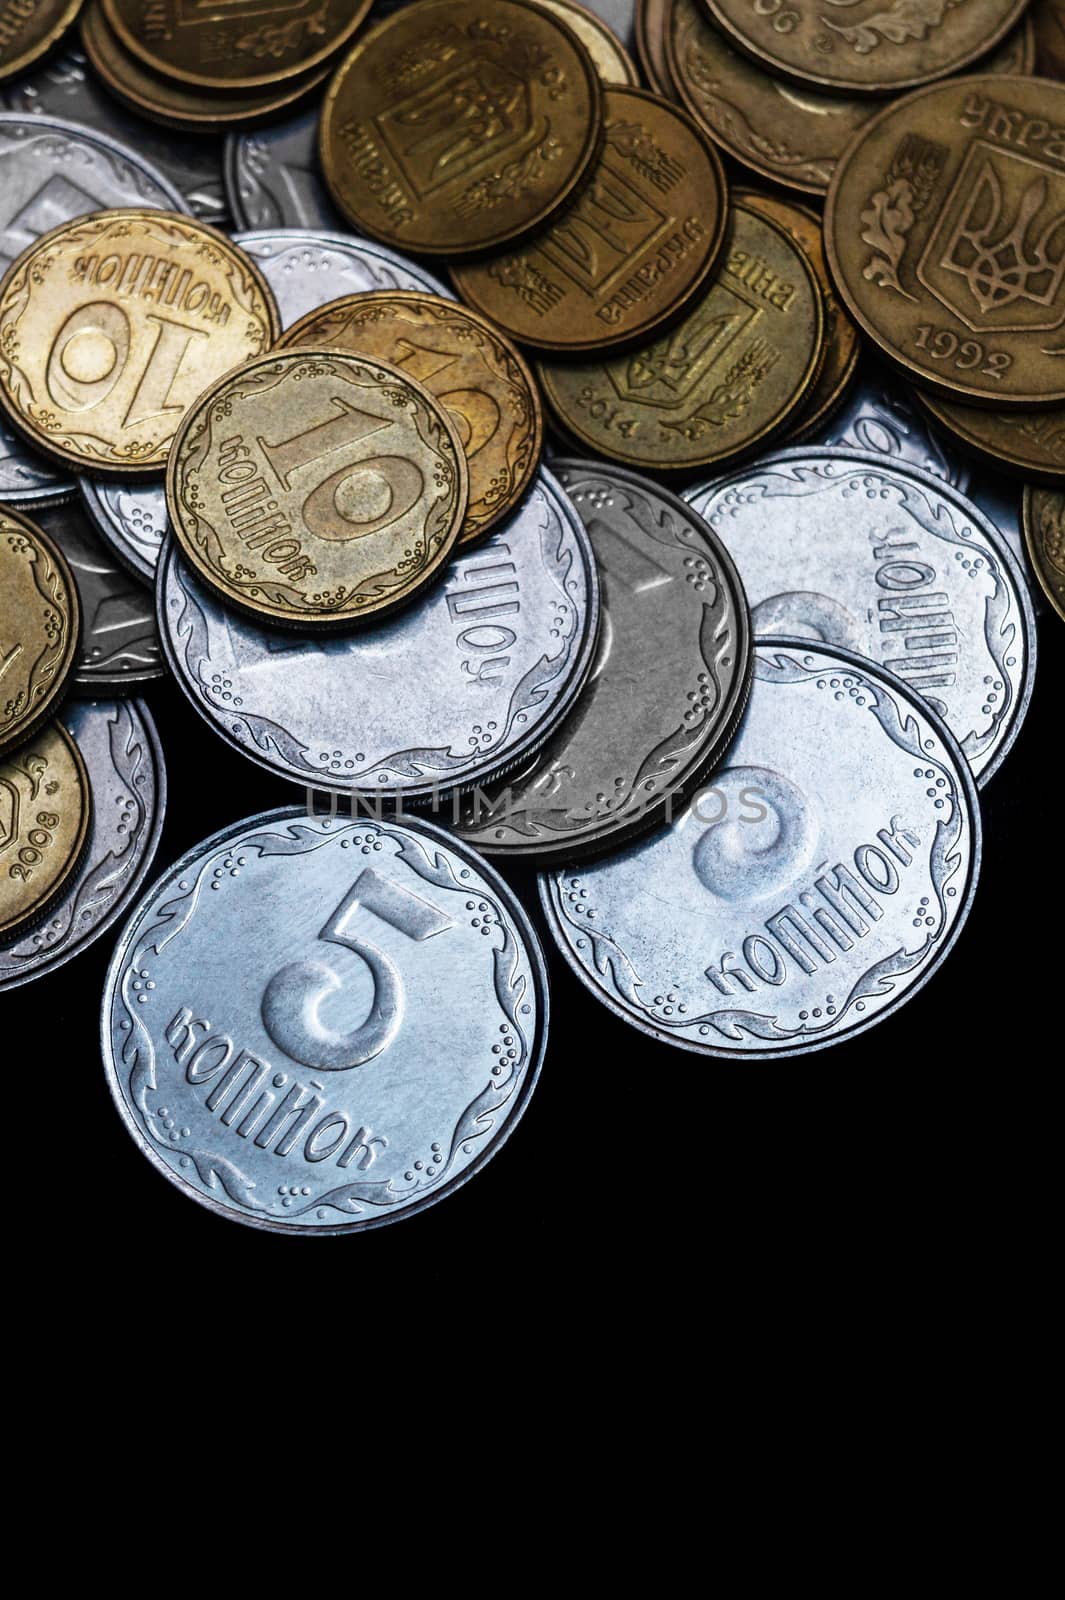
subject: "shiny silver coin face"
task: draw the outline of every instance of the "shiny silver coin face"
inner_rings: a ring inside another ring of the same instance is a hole
[[[916,467],[966,492],[970,475],[966,462],[931,431],[919,406],[898,382],[866,362],[862,377],[850,388],[842,404],[807,443],[815,446],[836,447],[883,455],[896,464]]]
[[[0,276],[38,236],[75,217],[101,209],[137,206],[185,211],[187,207],[180,192],[135,151],[102,134],[49,116],[0,113]],[[0,421],[0,500],[20,506],[54,500],[74,487],[69,474],[35,454]]]
[[[77,874],[66,894],[41,921],[14,942],[0,945],[0,990],[18,986],[53,970],[83,951],[123,914],[139,891],[154,857],[165,814],[166,782],[162,751],[150,712],[142,700],[67,701],[61,719],[80,748],[89,774],[93,806],[89,840]]]
[[[160,485],[136,483],[124,485],[120,479],[105,480],[81,474],[78,481],[85,508],[97,532],[112,551],[128,568],[150,584],[154,581],[160,551],[168,530],[168,520],[164,488]]]
[[[756,639],[753,685],[741,728],[721,768],[673,823],[612,858],[540,877],[541,896],[551,931],[570,965],[595,996],[624,1019],[659,1040],[710,1055],[737,1058],[785,1056],[812,1051],[854,1036],[894,1012],[929,979],[956,940],[971,903],[980,861],[980,805],[968,765],[946,727],[905,684],[854,656],[815,643]]]
[[[96,535],[79,500],[69,500],[59,505],[36,511],[36,521],[59,545],[74,573],[81,609],[80,653],[73,682],[78,691],[96,695],[122,692],[162,676],[165,670],[156,625],[152,593],[131,577]]]
[[[108,1081],[126,1126],[144,1154],[184,1193],[232,1220],[298,1234],[353,1232],[413,1215],[449,1195],[485,1164],[515,1127],[536,1082],[547,1033],[547,979],[537,937],[517,900],[476,854],[433,826],[317,818],[291,807],[239,822],[186,854],[145,895],[118,942],[105,989],[101,1038]]]
[[[306,638],[263,627],[218,603],[168,545],[157,579],[157,615],[167,658],[179,682],[198,710],[232,746],[272,772],[302,785],[354,796],[383,795],[424,802],[487,781],[537,751],[572,705],[591,667],[598,624],[598,580],[588,536],[570,502],[546,473],[540,473],[517,513],[479,545],[452,558],[445,576],[419,603],[394,618],[343,636]]]
[[[239,227],[247,229],[295,228],[337,230],[345,223],[330,200],[319,171],[317,148],[319,110],[315,108],[286,121],[241,133],[228,134],[225,145],[224,178],[229,208]]]
[[[949,724],[981,784],[995,771],[1019,730],[1030,699],[1035,667],[1035,625],[1027,585],[1006,543],[977,509],[947,482],[869,453],[802,447],[769,456],[748,468],[685,493],[735,559],[749,600],[754,634],[807,637],[855,651],[902,677]]]
[[[589,462],[555,461],[551,466],[584,521],[599,566],[603,612],[595,662],[581,697],[528,774],[503,780],[499,790],[482,797],[458,826],[460,835],[488,855],[564,860],[601,852],[654,825],[719,755],[734,731],[749,685],[750,635],[746,603],[735,567],[726,551],[684,501],[634,473]]]

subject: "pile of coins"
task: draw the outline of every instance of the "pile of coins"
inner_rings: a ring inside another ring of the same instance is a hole
[[[788,1058],[853,1038],[906,1004],[954,947],[976,891],[982,850],[979,794],[1017,738],[1033,689],[1037,614],[1065,620],[1065,21],[1058,1],[639,0],[635,62],[606,20],[567,0],[281,0],[0,0],[0,989],[52,972],[125,917],[103,994],[103,1059],[116,1106],[134,1140],[162,1174],[216,1213],[287,1233],[351,1232],[415,1214],[476,1173],[513,1130],[535,1086],[548,1036],[548,972],[534,923],[500,871],[533,865],[548,936],[595,999],[654,1040],[729,1061]],[[168,673],[227,746],[293,787],[298,803],[238,820],[167,867],[146,893],[166,803],[164,753],[141,686]]]

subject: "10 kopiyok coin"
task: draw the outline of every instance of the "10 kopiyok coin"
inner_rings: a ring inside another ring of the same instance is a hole
[[[78,869],[88,833],[92,811],[92,798],[87,770],[78,747],[62,725],[54,718],[17,749],[0,756],[0,944],[10,941],[45,914],[53,900],[63,894]]]
[[[54,543],[34,524],[11,509],[0,508],[0,752],[12,750],[53,714],[67,689],[78,658],[80,615],[76,585],[68,564]]]

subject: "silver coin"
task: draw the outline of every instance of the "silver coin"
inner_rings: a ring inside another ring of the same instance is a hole
[[[729,744],[746,699],[750,672],[750,625],[742,584],[729,555],[685,502],[633,472],[588,462],[556,461],[552,467],[585,522],[600,571],[602,612],[596,660],[578,702],[546,746],[531,772],[505,780],[500,792],[485,796],[458,822],[459,835],[486,854],[559,861],[604,852],[661,821],[671,800],[694,785]]]
[[[225,143],[224,170],[225,189],[229,208],[239,227],[247,229],[272,229],[282,227],[337,230],[345,224],[330,200],[319,170],[317,149],[318,113],[317,107],[286,121],[250,131],[229,133]]]
[[[152,595],[117,563],[96,535],[79,501],[71,500],[36,513],[36,521],[55,540],[73,570],[81,608],[80,652],[73,680],[76,690],[98,695],[122,691],[163,676],[165,669],[158,637]]]
[[[477,855],[434,826],[316,818],[289,807],[236,823],[186,854],[145,895],[119,940],[105,987],[102,1033],[106,1076],[124,1123],[144,1155],[188,1196],[230,1219],[285,1233],[351,1233],[411,1216],[450,1195],[497,1152],[527,1106],[541,1066],[548,1021],[547,975],[536,934],[516,898]]]
[[[76,877],[65,895],[38,924],[13,943],[0,945],[0,990],[16,987],[55,969],[84,950],[126,910],[141,887],[155,853],[165,814],[166,780],[162,750],[151,714],[142,700],[76,701],[66,703],[61,717],[85,759],[94,804],[88,844]]]
[[[904,678],[949,724],[981,784],[998,768],[1028,711],[1035,669],[1035,625],[1028,588],[1006,543],[977,508],[943,480],[869,453],[802,447],[764,457],[755,465],[685,492],[735,559],[749,600],[755,634],[806,636],[856,651]]]
[[[57,117],[111,137],[143,155],[185,198],[180,208],[216,225],[228,219],[218,144],[209,138],[181,137],[140,116],[107,93],[95,77],[81,49],[69,49],[19,80],[0,86],[0,109],[21,114]]]
[[[887,1017],[920,989],[948,954],[968,914],[978,875],[981,847],[979,803],[969,767],[944,723],[900,680],[851,654],[806,641],[756,640],[754,678],[746,713],[725,765],[671,825],[605,861],[540,877],[541,896],[552,933],[567,961],[593,994],[619,1016],[659,1040],[713,1056],[749,1059],[803,1054],[848,1039]]]
[[[295,230],[234,234],[235,241],[257,261],[276,297],[283,327],[288,327],[313,308],[345,295],[379,289],[418,290],[454,299],[452,292],[423,270],[375,242],[338,235]],[[153,580],[159,552],[168,529],[164,487],[153,484],[129,484],[82,475],[78,482],[95,526],[117,555],[138,574]]]
[[[0,112],[0,275],[39,235],[77,216],[104,208],[131,206],[186,210],[184,201],[177,190],[136,153],[104,135],[52,117]],[[18,505],[52,500],[73,489],[69,473],[45,461],[0,422],[0,499]]]
[[[911,465],[944,480],[965,493],[969,482],[969,468],[954,450],[945,447],[929,427],[918,405],[902,386],[871,364],[867,364],[859,381],[851,386],[843,403],[809,442],[816,446],[837,447],[884,455],[900,465]]]

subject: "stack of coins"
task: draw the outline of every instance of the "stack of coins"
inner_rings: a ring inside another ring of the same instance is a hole
[[[537,868],[542,926],[595,1001],[658,1042],[721,1060],[781,1059],[851,1040],[906,1005],[952,951],[975,896],[982,855],[979,789],[1002,767],[1032,699],[1039,609],[1065,618],[1065,98],[1060,4],[981,0],[960,7],[829,0],[814,13],[778,0],[640,0],[633,21],[639,68],[605,12],[561,0],[278,0],[199,8],[171,0],[92,0],[57,4],[0,11],[0,407],[0,989],[51,973],[125,915],[104,991],[104,1064],[119,1113],[146,1157],[184,1192],[223,1216],[286,1233],[348,1233],[414,1214],[451,1193],[499,1150],[528,1104],[547,1048],[549,972],[532,918],[502,874]],[[169,674],[216,738],[248,763],[244,815],[181,856],[143,893],[165,813],[164,747],[139,688]],[[254,803],[262,772],[303,796],[279,811]]]

